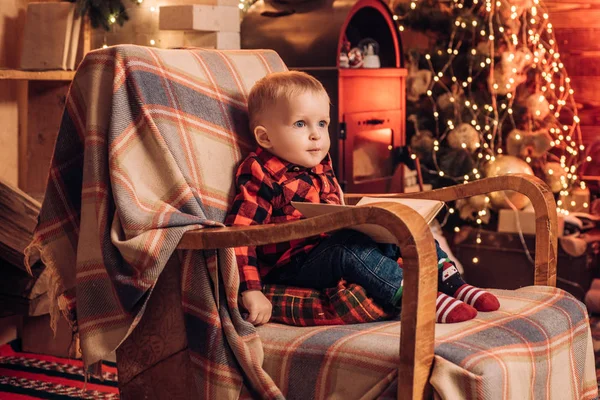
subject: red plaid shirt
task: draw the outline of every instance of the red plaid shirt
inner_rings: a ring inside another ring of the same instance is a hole
[[[239,166],[236,176],[237,193],[224,224],[232,226],[242,226],[288,222],[303,218],[302,214],[291,205],[291,201],[341,204],[339,185],[336,179],[328,156],[318,165],[310,169],[292,164],[282,160],[265,150],[258,148],[255,153],[251,153]],[[299,265],[326,234],[280,243],[251,247],[240,247],[235,249],[240,275],[240,291],[253,290],[262,290],[261,279],[274,269],[288,266]]]

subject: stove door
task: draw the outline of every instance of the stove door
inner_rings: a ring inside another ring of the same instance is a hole
[[[385,111],[352,113],[343,115],[346,126],[346,138],[343,142],[344,176],[345,185],[347,193],[380,193],[402,191],[402,177],[398,175],[392,156],[394,147],[403,145],[404,141],[401,126],[401,110],[389,110]]]

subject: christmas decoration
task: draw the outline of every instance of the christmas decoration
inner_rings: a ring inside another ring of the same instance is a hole
[[[540,0],[454,0],[447,2],[432,0],[398,2],[393,10],[403,35],[418,31],[427,35],[429,47],[408,48],[409,74],[407,81],[407,116],[414,115],[415,124],[407,123],[407,138],[412,147],[434,141],[432,156],[420,160],[425,180],[437,187],[466,182],[484,177],[516,172],[535,174],[549,183],[554,191],[566,198],[571,191],[579,187],[581,165],[592,160],[582,143],[577,109],[569,77],[562,62],[551,22],[546,9]],[[479,213],[490,208],[509,207],[506,198],[518,209],[528,204],[524,197],[513,193],[489,194],[490,202],[483,204],[457,203],[457,207],[468,207],[463,214],[474,215],[478,224],[483,222]],[[558,204],[560,213],[569,213],[563,204]],[[430,137],[422,132],[431,132]]]
[[[517,129],[513,129],[508,135],[506,142],[506,150],[509,155],[518,156],[523,158],[530,157],[542,157],[551,149],[554,143],[551,137],[546,130],[542,130],[534,132],[521,130]]]
[[[450,147],[455,149],[462,148],[467,150],[472,153],[480,147],[479,132],[478,134],[477,130],[470,125],[466,123],[461,123],[448,134],[447,140]]]
[[[100,1],[94,0],[69,0],[67,1],[77,3],[77,9],[81,16],[87,15],[93,28],[102,28],[108,32],[114,23],[122,26],[129,18],[122,0],[104,0]],[[132,3],[141,4],[144,0],[130,0]]]
[[[370,38],[367,38],[360,41],[357,46],[361,51],[364,56],[364,60],[363,65],[364,68],[380,68],[381,66],[379,55],[379,44],[375,40]]]
[[[544,165],[543,171],[544,175],[544,180],[548,185],[553,193],[559,193],[563,188],[563,184],[567,179],[567,174],[558,162],[549,162]]]
[[[350,68],[361,68],[363,65],[363,54],[361,50],[357,47],[355,47],[350,50],[348,54],[349,64]]]
[[[533,170],[526,162],[516,157],[508,155],[499,156],[486,164],[485,171],[486,177],[492,177],[518,173],[533,175]],[[516,192],[510,191],[505,191],[503,192],[494,192],[489,194],[492,206],[496,209],[508,208],[512,208],[508,202],[509,201],[515,207],[520,210],[527,206],[529,203],[529,199],[525,196]]]

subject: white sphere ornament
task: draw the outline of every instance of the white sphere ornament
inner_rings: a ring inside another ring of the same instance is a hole
[[[456,149],[465,149],[472,153],[478,148],[480,147],[480,137],[478,131],[474,127],[469,124],[465,123],[461,123],[449,133],[446,139],[450,147]]]
[[[550,112],[549,103],[543,94],[538,92],[529,96],[525,101],[525,106],[532,117],[537,120],[543,120]]]
[[[485,171],[487,177],[494,177],[517,173],[522,174],[534,175],[532,168],[524,161],[520,158],[508,155],[496,156],[495,161],[491,161],[486,164]],[[507,202],[508,199],[518,210],[525,208],[530,203],[527,197],[519,193],[512,191],[502,191],[498,192],[493,192],[488,195],[492,205],[496,209],[512,209]]]

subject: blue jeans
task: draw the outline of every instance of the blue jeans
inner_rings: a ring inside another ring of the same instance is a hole
[[[352,230],[341,230],[334,233],[312,249],[305,260],[298,265],[290,265],[274,271],[266,277],[265,281],[292,286],[320,289],[335,287],[342,278],[349,282],[361,285],[376,302],[383,306],[395,306],[392,300],[399,289],[403,279],[403,273],[396,260],[401,255],[397,246],[386,244],[377,244],[368,236],[360,232]]]

